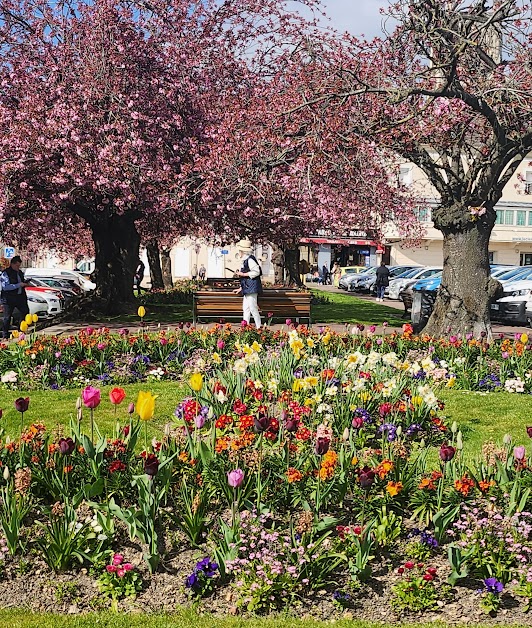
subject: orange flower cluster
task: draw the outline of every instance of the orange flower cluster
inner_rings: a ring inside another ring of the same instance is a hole
[[[385,459],[378,465],[375,469],[376,474],[383,480],[387,474],[394,468],[394,464],[391,460]]]
[[[436,487],[436,482],[443,477],[442,473],[438,471],[433,471],[429,477],[422,479],[419,485],[419,489],[436,490],[437,486]]]
[[[334,474],[335,468],[337,464],[338,458],[337,454],[333,450],[329,450],[322,458],[321,466],[319,472],[319,476],[321,480],[326,480],[332,478]]]
[[[395,482],[391,481],[387,483],[386,489],[389,495],[393,497],[397,495],[402,491],[403,487],[403,486],[402,482]]]
[[[238,426],[241,431],[244,431],[253,427],[254,423],[254,417],[251,415],[242,415],[239,422],[239,426]]]
[[[255,439],[255,434],[252,432],[245,432],[235,439],[228,436],[221,437],[216,440],[215,447],[216,453],[221,453],[230,449],[234,451],[237,451],[251,445]]]
[[[289,483],[298,482],[302,479],[303,475],[300,471],[292,467],[289,467],[286,473],[287,479]]]
[[[45,425],[41,423],[34,423],[29,426],[22,434],[21,438],[24,443],[29,443],[38,438],[46,431]]]
[[[483,492],[486,492],[490,488],[496,485],[495,481],[493,480],[488,481],[486,480],[482,480],[478,482],[479,489]]]
[[[460,493],[464,496],[468,496],[471,490],[475,485],[474,481],[465,474],[461,479],[455,481],[454,486],[455,490]]]
[[[233,421],[233,417],[229,415],[225,414],[223,414],[219,416],[219,417],[216,421],[215,427],[218,429],[223,429],[230,425]]]

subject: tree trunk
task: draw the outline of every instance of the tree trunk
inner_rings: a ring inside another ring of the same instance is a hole
[[[118,215],[100,215],[88,221],[93,237],[95,252],[95,269],[91,276],[96,284],[94,295],[94,307],[106,314],[112,314],[119,313],[135,302],[133,291],[134,276],[139,256],[140,238],[134,222],[136,216],[130,214]]]
[[[299,248],[294,249],[285,249],[284,253],[285,263],[285,267],[287,271],[287,276],[285,282],[285,286],[292,286],[305,287],[301,280],[300,275],[299,263],[300,253]]]
[[[163,289],[164,285],[162,272],[158,242],[153,240],[146,244],[147,259],[149,263],[151,282],[151,289]]]
[[[284,256],[282,248],[275,244],[276,243],[271,243],[272,251],[272,255],[271,259],[274,267],[274,282],[276,285],[280,285],[284,284]]]
[[[492,226],[481,220],[467,224],[464,229],[444,230],[443,253],[443,271],[442,280],[431,316],[424,331],[430,335],[437,337],[442,336],[472,333],[477,339],[482,333],[491,338],[490,309],[489,301],[494,292],[495,286],[490,277],[490,270],[488,248]]]
[[[173,286],[172,273],[171,260],[170,249],[162,248],[161,251],[161,265],[163,281],[165,289],[171,289]]]

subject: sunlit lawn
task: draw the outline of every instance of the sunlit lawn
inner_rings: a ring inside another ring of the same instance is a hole
[[[464,434],[464,451],[468,456],[476,454],[485,440],[501,440],[505,433],[510,433],[515,441],[526,442],[526,426],[532,423],[532,396],[507,393],[478,393],[445,389],[436,392],[446,403],[445,414],[449,422],[457,421]],[[30,407],[24,418],[25,425],[35,422],[43,422],[50,430],[59,423],[67,427],[71,419],[76,416],[76,401],[80,390],[65,390],[33,391],[29,392],[0,390],[0,408],[3,408],[2,426],[11,437],[16,437],[20,430],[20,414],[14,409],[14,400],[20,396],[30,396]],[[110,435],[118,421],[122,425],[128,422],[127,407],[130,401],[135,401],[139,390],[148,390],[157,396],[155,418],[147,424],[150,437],[161,435],[165,424],[173,419],[176,406],[186,393],[184,384],[154,382],[149,383],[126,385],[127,398],[119,407],[115,418],[114,410],[108,399],[109,387],[102,387],[102,403],[94,412],[95,422],[102,432]],[[89,409],[83,409],[83,423],[88,434],[89,428]]]
[[[328,303],[312,305],[311,314],[314,323],[360,323],[366,325],[375,324],[379,325],[386,321],[392,326],[399,327],[406,321],[401,318],[402,311],[370,300],[361,299],[347,293],[327,292],[313,289],[313,292],[316,296],[327,299]],[[192,306],[184,304],[166,305],[147,305],[145,321],[148,324],[158,323],[165,324],[192,321]],[[140,322],[135,307],[130,313],[112,317],[99,317],[98,322],[102,324],[114,323],[126,325],[136,325]],[[272,321],[275,323],[284,322],[284,318]],[[220,318],[223,318],[223,312],[220,312]]]
[[[91,628],[95,626],[103,628],[214,628],[300,628],[318,628],[333,625],[339,628],[391,628],[397,624],[367,622],[350,619],[337,620],[333,623],[289,618],[261,618],[257,617],[246,619],[238,617],[214,617],[210,615],[198,615],[191,612],[179,613],[175,615],[141,614],[91,614],[79,616],[64,616],[48,614],[44,615],[5,610],[0,612],[0,621],[11,628]],[[428,628],[432,626],[444,628],[448,625],[443,622],[421,622],[413,624],[402,623],[403,628]],[[472,628],[476,624],[467,624]]]

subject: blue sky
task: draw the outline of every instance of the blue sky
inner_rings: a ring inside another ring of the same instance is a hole
[[[381,35],[381,27],[382,17],[379,12],[380,8],[389,6],[388,0],[323,0],[324,6],[334,28],[341,31],[348,31],[354,35],[359,36],[363,34],[367,37]]]

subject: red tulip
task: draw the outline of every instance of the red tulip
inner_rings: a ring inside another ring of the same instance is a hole
[[[320,437],[316,439],[315,447],[315,451],[316,455],[322,456],[328,452],[330,444],[330,440],[324,437]]]
[[[529,426],[526,428],[527,434],[531,439],[532,437],[532,426]]]
[[[146,458],[144,462],[144,471],[151,480],[157,474],[159,467],[159,460],[154,454],[150,453]]]
[[[121,388],[117,387],[114,387],[109,393],[110,402],[114,405],[118,405],[125,399],[126,395],[125,390]]]

